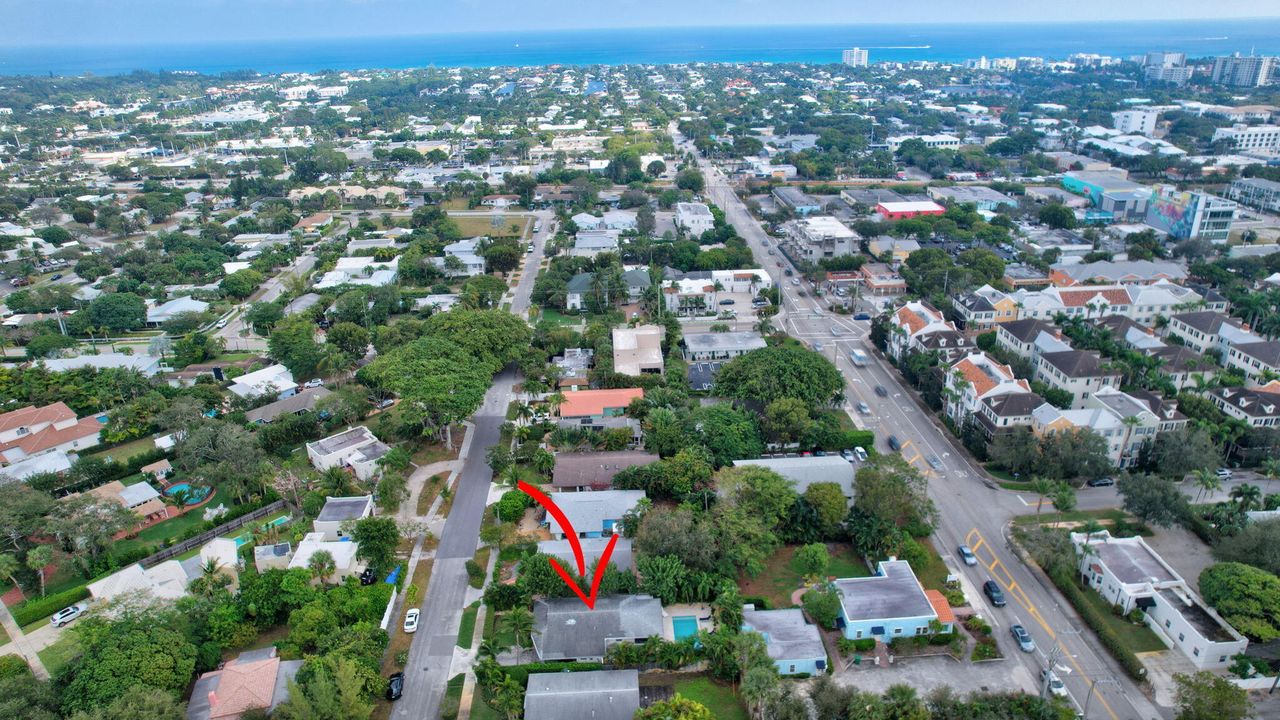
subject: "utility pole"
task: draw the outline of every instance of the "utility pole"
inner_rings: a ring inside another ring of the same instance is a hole
[[[1053,669],[1060,655],[1060,646],[1055,643],[1051,649],[1047,659],[1047,664],[1046,671],[1042,674],[1042,679],[1040,695],[1041,699],[1048,699],[1050,679],[1054,674]]]

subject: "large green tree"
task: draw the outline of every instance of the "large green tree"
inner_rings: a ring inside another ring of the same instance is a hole
[[[97,614],[81,620],[75,630],[81,654],[69,667],[62,697],[64,710],[92,712],[142,688],[164,691],[176,697],[186,689],[195,668],[196,648],[182,631],[184,620],[176,610],[159,607],[139,607],[123,606],[115,609],[111,615]]]
[[[1280,637],[1280,578],[1264,570],[1239,563],[1219,563],[1204,570],[1199,577],[1199,586],[1205,602],[1214,608],[1232,626],[1253,641],[1266,642]]]
[[[1186,497],[1178,486],[1156,475],[1142,474],[1121,476],[1117,484],[1117,489],[1123,500],[1123,509],[1146,522],[1163,527],[1169,527],[1184,520],[1190,514],[1190,508]]]
[[[793,346],[776,346],[753,351],[732,360],[722,367],[716,378],[716,392],[719,396],[767,405],[782,398],[798,398],[811,407],[830,403],[842,396],[844,384],[843,377],[832,363],[820,355],[805,348]]]
[[[1253,716],[1253,709],[1247,691],[1235,685],[1227,679],[1206,671],[1201,671],[1192,675],[1180,674],[1175,675],[1177,709],[1176,720],[1242,720]]]
[[[135,329],[142,326],[146,318],[146,306],[144,300],[136,294],[127,292],[102,294],[90,304],[88,315],[90,323],[94,326],[108,329],[113,332],[120,333]]]
[[[527,349],[532,339],[532,331],[528,324],[516,316],[503,310],[475,310],[455,309],[448,312],[435,314],[426,321],[426,331],[429,335],[452,342],[469,352],[489,369],[490,374],[496,372],[505,365],[518,359]]]
[[[448,427],[467,418],[480,407],[495,370],[494,364],[480,361],[463,347],[441,337],[427,336],[382,355],[359,371],[357,376],[364,385],[398,394],[401,399],[401,416],[405,421],[419,425],[424,433],[441,433],[448,444],[452,442]]]

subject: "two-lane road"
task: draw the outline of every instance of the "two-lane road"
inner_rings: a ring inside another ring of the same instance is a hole
[[[783,316],[788,330],[811,345],[821,342],[824,354],[835,362],[847,379],[846,394],[849,408],[865,401],[872,413],[859,419],[876,430],[883,451],[889,451],[885,441],[890,434],[900,439],[902,455],[929,478],[929,492],[940,513],[933,540],[954,574],[963,576],[970,600],[992,624],[1003,653],[1025,669],[1028,682],[1038,689],[1041,670],[1046,667],[1047,653],[1057,646],[1059,657],[1053,669],[1065,684],[1078,711],[1087,705],[1089,717],[1113,720],[1154,720],[1163,716],[1078,622],[1074,611],[1061,606],[1059,593],[1018,560],[1004,536],[1012,517],[1030,511],[1022,499],[987,482],[965,451],[945,435],[937,419],[923,407],[872,349],[868,339],[869,322],[827,312],[811,294],[801,297],[797,288],[775,266],[765,268],[783,290]],[[704,158],[699,161],[707,181],[707,192],[759,258],[766,258],[765,233],[733,191],[724,175]],[[1013,623],[1026,627],[1039,647],[1036,653],[1020,653],[1009,634]],[[991,607],[979,590],[989,578],[1002,586],[1010,605],[999,609]],[[979,558],[978,566],[968,567],[955,558],[955,547],[967,543]],[[855,367],[848,356],[854,348],[866,350],[873,360],[864,367]],[[673,129],[676,146],[694,152]],[[886,389],[883,397],[875,392],[877,386]]]

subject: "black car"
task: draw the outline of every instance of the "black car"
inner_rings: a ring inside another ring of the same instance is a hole
[[[1088,480],[1086,484],[1091,487],[1107,487],[1114,486],[1116,483],[1115,479],[1111,477],[1102,477]]]
[[[376,577],[373,570],[370,568],[366,568],[359,577],[360,583],[363,586],[373,585],[376,581]]]
[[[396,701],[402,697],[404,686],[404,676],[403,672],[397,672],[389,677],[386,695],[387,701]]]
[[[895,452],[901,450],[901,443],[898,438],[894,435],[890,435],[887,440],[889,447]]]
[[[878,396],[883,397],[887,397],[888,393],[887,389],[881,385],[877,385],[875,388],[875,392]]]
[[[994,607],[1000,608],[1007,605],[1002,589],[998,586],[996,582],[992,580],[987,580],[983,586],[983,591],[989,599]]]

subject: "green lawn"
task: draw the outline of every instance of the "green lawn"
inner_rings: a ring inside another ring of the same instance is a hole
[[[133,457],[155,449],[155,444],[149,436],[93,453],[92,456],[105,459],[109,457],[116,461],[125,461]]]
[[[441,709],[441,718],[444,720],[456,720],[458,713],[458,709],[465,679],[464,674],[458,674],[449,680],[446,687],[446,694],[442,702]]]
[[[166,539],[178,537],[187,530],[203,523],[203,513],[202,509],[196,509],[179,516],[154,525],[140,532],[136,538],[131,538],[119,541],[115,544],[114,549],[118,552],[140,546],[157,546]]]
[[[580,325],[583,321],[583,317],[576,315],[565,315],[553,309],[543,309],[540,319],[551,324],[563,326],[573,326]]]
[[[58,670],[74,659],[79,650],[73,633],[64,633],[57,641],[37,653],[41,661],[52,676],[56,675]]]
[[[478,690],[473,695],[470,711],[470,717],[474,720],[504,720],[505,716],[489,707],[483,700]]]
[[[717,720],[748,720],[748,715],[742,703],[731,687],[716,683],[707,678],[698,677],[686,680],[676,681],[675,691],[682,696],[700,703],[708,708]]]
[[[1106,528],[1112,528],[1118,525],[1125,527],[1129,530],[1143,536],[1149,536],[1153,533],[1135,517],[1118,508],[1073,511],[1059,514],[1053,507],[1047,498],[1038,518],[1032,505],[1030,514],[1017,516],[1012,520],[1016,525],[1027,526],[1065,522],[1083,523],[1093,519]]]
[[[486,613],[485,629],[485,635],[493,644],[500,648],[510,648],[515,646],[515,638],[504,619],[504,614],[490,612]]]
[[[458,633],[457,645],[464,649],[471,649],[479,606],[478,603],[474,603],[465,609],[462,618]]]
[[[764,597],[772,608],[792,607],[791,595],[800,585],[804,575],[795,563],[794,554],[798,546],[784,546],[774,553],[766,563],[765,570],[754,578],[742,578],[739,583],[743,595],[751,597]],[[848,544],[830,543],[828,547],[831,559],[827,572],[829,576],[844,578],[870,576],[870,572],[861,558],[857,556]]]
[[[929,553],[929,562],[922,567],[913,568],[922,586],[928,589],[940,590],[944,588],[946,577],[951,573],[937,551],[934,547],[930,538],[918,540]]]
[[[1151,629],[1144,625],[1136,625],[1121,617],[1115,616],[1110,605],[1097,593],[1090,589],[1086,589],[1081,593],[1087,600],[1107,622],[1130,651],[1136,653],[1164,651],[1168,648]]]
[[[0,646],[8,643],[11,639],[8,635],[4,628],[0,625]]]

